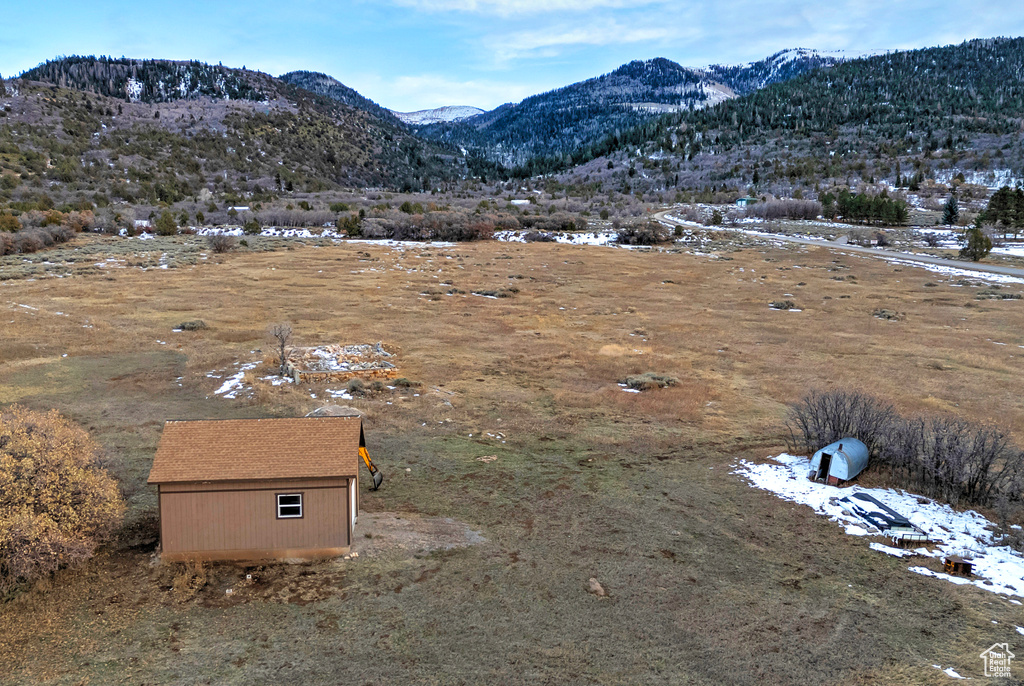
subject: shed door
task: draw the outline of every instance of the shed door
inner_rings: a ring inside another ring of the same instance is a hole
[[[826,453],[822,453],[821,459],[819,465],[819,469],[816,478],[819,479],[825,479],[829,473],[833,455]]]

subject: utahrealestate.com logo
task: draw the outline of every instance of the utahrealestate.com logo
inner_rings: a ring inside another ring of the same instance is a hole
[[[1007,643],[996,643],[986,650],[980,656],[984,662],[984,675],[987,677],[996,677],[1009,678],[1011,675],[1011,662],[1015,655],[1011,652]]]

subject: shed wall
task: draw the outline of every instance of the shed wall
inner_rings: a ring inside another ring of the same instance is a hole
[[[161,546],[164,559],[172,560],[187,557],[215,559],[255,559],[285,557],[315,557],[342,554],[351,544],[352,525],[349,487],[355,488],[355,479],[332,479],[299,481],[166,484],[160,486]],[[303,493],[303,517],[299,519],[277,519],[276,493]]]

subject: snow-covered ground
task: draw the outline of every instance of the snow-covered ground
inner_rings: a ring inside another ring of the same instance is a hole
[[[220,385],[212,394],[227,399],[247,398],[251,396],[252,387],[245,383],[245,374],[258,366],[260,362],[252,362],[246,363],[236,362],[233,366],[236,371],[230,373],[226,370],[215,370],[205,374],[208,378],[222,380]],[[345,400],[352,400],[353,396],[348,392],[347,388],[335,389],[324,387],[315,391],[309,390],[311,398],[325,398]],[[258,379],[274,386],[293,383],[292,378],[275,375],[269,375]],[[394,389],[390,385],[388,389]]]
[[[909,260],[899,259],[899,253],[894,253],[892,258],[882,256],[882,258],[891,263],[903,266],[920,268],[949,277],[962,278],[997,283],[1005,283],[1024,284],[1023,278],[1003,274],[950,267]]]
[[[941,558],[956,554],[974,562],[974,577],[969,579],[936,572],[919,565],[908,566],[909,571],[963,585],[969,584],[1001,595],[1024,597],[1024,556],[1008,547],[997,545],[994,539],[995,524],[973,510],[958,512],[948,505],[904,491],[879,488],[869,489],[856,485],[840,488],[811,481],[807,478],[810,468],[809,458],[784,454],[772,458],[772,463],[759,464],[743,461],[736,465],[733,473],[740,475],[754,487],[770,491],[782,499],[806,505],[843,527],[847,534],[857,536],[881,535],[876,531],[870,531],[866,523],[840,502],[841,498],[857,492],[867,493],[904,516],[916,527],[929,535],[936,544],[930,548],[921,547],[912,551],[895,548],[876,542],[869,544],[871,549],[899,557],[916,557]]]
[[[956,249],[960,247],[958,242],[959,232],[954,230],[944,229],[922,228],[916,230],[921,234],[928,234],[936,236],[939,240],[938,247],[946,249]],[[1024,244],[1012,243],[994,246],[992,250],[992,254],[1012,256],[1024,257]]]
[[[1002,169],[983,171],[960,170],[952,167],[952,169],[935,171],[935,180],[940,183],[949,184],[956,175],[962,173],[966,183],[984,186],[992,190],[996,190],[1003,186],[1013,187],[1020,183],[1024,180],[1015,176],[1011,170]]]
[[[445,122],[454,122],[484,113],[485,110],[471,106],[443,106],[438,108],[409,112],[400,112],[392,110],[393,114],[405,123],[415,125],[421,125]]]
[[[603,246],[614,245],[617,235],[616,231],[595,231],[576,233],[554,232],[549,234],[555,238],[555,242],[566,244],[585,245],[598,245]],[[525,242],[525,236],[530,231],[516,230],[514,231],[501,231],[495,233],[495,240],[509,242]]]

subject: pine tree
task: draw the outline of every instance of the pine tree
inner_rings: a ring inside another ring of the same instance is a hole
[[[959,210],[958,201],[954,193],[950,197],[945,204],[943,209],[942,224],[950,226],[957,224],[959,217]]]
[[[984,233],[979,222],[963,232],[960,242],[962,246],[959,255],[962,258],[978,261],[982,259],[990,253],[992,249],[992,242],[990,237]]]

